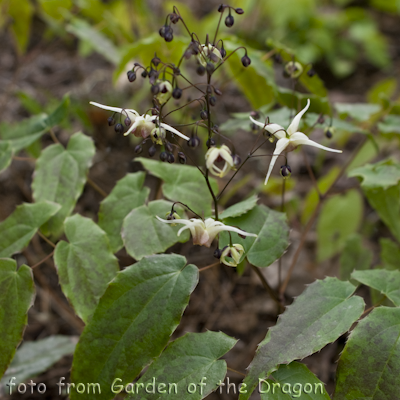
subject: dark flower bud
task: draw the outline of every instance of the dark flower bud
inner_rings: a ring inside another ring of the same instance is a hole
[[[218,12],[223,12],[225,8],[225,6],[226,5],[223,4],[219,5],[218,10]]]
[[[251,111],[250,116],[254,119],[259,119],[260,117],[259,113],[256,111]]]
[[[146,78],[148,74],[146,70],[143,70],[143,72],[141,74],[142,77],[145,78]]]
[[[241,159],[239,155],[235,154],[234,156],[233,154],[233,162],[235,167],[239,166],[241,163]]]
[[[283,165],[282,167],[281,165],[280,173],[281,175],[284,179],[290,177],[292,171],[291,170],[290,166],[288,165]]]
[[[207,62],[206,68],[207,72],[211,74],[214,71],[215,67],[213,63],[209,62],[208,64]]]
[[[191,49],[187,49],[184,54],[185,59],[191,59],[189,58],[193,55],[193,51]]]
[[[192,41],[190,45],[190,49],[191,49],[193,55],[195,55],[199,54],[199,43],[194,41]]]
[[[155,55],[151,61],[152,64],[156,67],[158,66],[161,61],[156,55]]]
[[[213,256],[218,259],[220,259],[222,254],[222,249],[218,249],[218,247],[214,252]]]
[[[230,14],[226,17],[225,21],[225,25],[230,28],[231,27],[233,26],[234,22],[234,17]]]
[[[167,161],[168,157],[168,153],[164,151],[160,153],[159,157],[162,162],[163,162]]]
[[[142,153],[143,149],[141,145],[137,145],[134,150],[135,153],[138,154]]]
[[[129,82],[134,82],[136,79],[136,75],[135,71],[131,70],[127,72],[127,75]]]
[[[226,54],[226,51],[224,47],[222,45],[220,52],[222,58],[225,58]]]
[[[115,124],[115,120],[113,116],[111,116],[106,120],[108,121],[108,125],[111,126],[113,126]]]
[[[173,91],[172,93],[172,97],[176,99],[177,99],[181,98],[182,94],[182,90],[180,88],[176,87]]]
[[[259,128],[255,123],[251,123],[250,126],[251,130],[253,131],[257,131]]]
[[[128,117],[126,117],[124,121],[125,126],[128,127],[131,125],[131,119]]]
[[[316,73],[314,69],[312,68],[307,71],[307,75],[310,77],[313,77]]]
[[[222,91],[218,89],[214,89],[214,93],[219,96],[223,95],[222,94]]]
[[[150,157],[153,157],[155,155],[156,151],[157,150],[155,145],[153,145],[149,148],[148,153]]]
[[[206,68],[204,66],[200,65],[198,66],[196,71],[198,75],[203,76],[205,73],[206,72]]]
[[[212,128],[213,131],[218,133],[219,131],[219,126],[218,125],[214,125]]]
[[[328,129],[325,129],[325,136],[329,139],[331,139],[333,136],[333,134],[330,128],[326,128]]]
[[[216,102],[216,98],[213,96],[212,95],[209,99],[210,104],[211,106],[215,106]]]
[[[159,113],[157,109],[153,108],[151,111],[153,116],[160,114]]]
[[[170,14],[170,19],[173,24],[175,24],[179,21],[180,17],[175,13],[171,13],[173,14]]]
[[[214,139],[213,138],[209,138],[206,143],[207,147],[209,148],[215,146],[215,144],[216,144]]]
[[[320,114],[317,121],[318,124],[324,124],[325,122],[325,116],[324,118],[323,114]]]
[[[159,32],[160,36],[164,38],[165,36],[165,34],[167,30],[166,31],[167,26],[164,26],[160,28]]]
[[[167,142],[166,141],[165,146],[167,151],[171,153],[173,152],[173,147],[171,143]]]
[[[206,120],[208,117],[207,111],[206,110],[202,110],[200,113],[200,117],[202,120]]]
[[[244,67],[248,67],[251,63],[251,59],[246,55],[248,54],[244,55],[241,59],[242,64]]]
[[[181,164],[186,164],[187,158],[186,160],[186,155],[182,152],[178,152],[178,159]]]
[[[174,39],[173,38],[172,28],[171,31],[166,32],[164,38],[164,39],[166,42],[170,42]]]
[[[209,56],[211,61],[215,63],[216,63],[221,59],[216,55],[218,54],[212,53]]]
[[[237,8],[236,7],[235,12],[240,15],[243,14],[244,14],[244,10],[241,8]]]
[[[175,158],[173,154],[172,153],[168,153],[167,161],[171,164],[175,162]]]
[[[282,64],[283,60],[281,55],[280,53],[276,53],[273,55],[273,59],[276,63],[281,64]]]
[[[195,148],[200,144],[200,140],[198,136],[193,136],[187,141],[187,145],[190,147]]]
[[[124,132],[124,128],[122,124],[121,123],[117,123],[114,128],[115,132],[118,133],[122,133]]]
[[[155,95],[159,93],[159,85],[154,85],[151,87],[151,91],[153,95]]]

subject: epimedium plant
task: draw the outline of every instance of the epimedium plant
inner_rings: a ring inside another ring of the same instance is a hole
[[[222,385],[227,372],[227,363],[220,359],[237,343],[235,339],[221,332],[188,333],[170,342],[199,279],[199,267],[187,262],[184,256],[167,252],[172,245],[189,241],[214,254],[218,261],[206,267],[236,267],[240,273],[247,263],[256,272],[281,314],[260,345],[239,389],[240,399],[248,399],[257,386],[263,399],[300,397],[312,394],[312,399],[330,399],[321,381],[300,360],[318,351],[347,332],[351,332],[338,364],[335,399],[395,397],[399,380],[400,294],[399,287],[398,244],[388,238],[381,242],[383,268],[370,269],[371,259],[355,232],[359,224],[354,208],[360,204],[361,194],[355,189],[348,189],[344,195],[332,193],[334,186],[343,174],[360,178],[363,194],[396,240],[400,242],[400,164],[390,159],[373,164],[364,164],[373,159],[375,148],[385,139],[374,134],[380,123],[391,133],[399,106],[396,102],[382,101],[375,105],[336,105],[336,119],[313,69],[297,62],[288,49],[275,48],[275,62],[285,63],[284,70],[292,85],[292,91],[270,86],[269,66],[257,52],[252,53],[244,46],[233,47],[234,40],[221,40],[218,35],[220,24],[232,27],[243,10],[222,4],[218,9],[220,16],[215,32],[202,40],[190,29],[175,6],[158,33],[167,43],[172,42],[178,25],[189,37],[177,64],[155,54],[147,67],[138,61],[126,75],[133,84],[140,76],[149,81],[153,104],[141,111],[102,104],[98,98],[91,105],[112,112],[107,121],[117,133],[136,137],[134,152],[140,155],[145,149],[150,157],[135,157],[148,173],[160,179],[163,198],[148,201],[150,189],[144,186],[145,172],[128,173],[101,202],[97,221],[72,212],[83,190],[95,151],[92,139],[80,132],[71,136],[65,148],[52,130],[67,116],[69,100],[67,96],[52,113],[38,115],[2,133],[0,167],[5,170],[19,150],[28,149],[44,134],[49,132],[55,143],[45,148],[36,159],[32,185],[33,203],[20,205],[0,226],[0,276],[2,313],[0,320],[0,367],[4,375],[2,382],[11,394],[18,382],[12,372],[19,360],[24,360],[25,344],[18,349],[35,292],[31,270],[41,264],[20,266],[10,257],[27,246],[36,233],[55,250],[45,258],[53,257],[62,290],[85,326],[74,351],[70,384],[59,382],[72,398],[112,399],[119,392],[133,399],[203,398]],[[349,132],[361,131],[363,136],[356,150],[343,166],[317,181],[305,156],[305,163],[314,186],[305,202],[303,239],[295,253],[289,271],[277,289],[272,287],[260,271],[281,258],[289,246],[289,226],[285,208],[286,179],[293,173],[288,161],[291,151],[303,144],[331,152],[342,151],[317,143],[302,132],[324,124],[325,117],[330,119],[325,133],[328,139],[336,130],[343,146],[349,138]],[[283,105],[298,104],[291,109],[272,110],[269,102],[257,112],[238,114],[220,127],[212,109],[223,94],[217,85],[221,70],[227,65],[233,71],[232,63],[239,63],[256,77],[266,75],[264,81]],[[223,195],[244,165],[262,157],[271,159],[265,181],[267,185],[277,159],[282,159],[282,208],[278,211],[259,203],[255,194],[223,210]],[[342,252],[340,278],[329,277],[314,282],[287,308],[286,289],[304,242],[320,211],[317,228],[320,241],[318,259]],[[234,127],[248,127],[250,123],[253,141],[246,151],[237,151],[231,138],[225,131]],[[354,294],[358,282],[371,288],[374,306],[366,311],[363,298]],[[114,254],[124,247],[135,263],[121,270]],[[55,338],[52,347],[63,347],[52,360],[69,352],[73,346],[62,338]],[[33,375],[31,370],[19,376],[20,382]],[[312,93],[305,95],[297,91],[300,84]],[[199,118],[191,119],[194,107],[198,108]],[[288,115],[292,121],[285,130]],[[271,153],[270,143],[277,141]],[[295,385],[305,393],[295,392]]]

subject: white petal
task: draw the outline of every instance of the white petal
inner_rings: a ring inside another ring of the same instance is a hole
[[[255,234],[243,231],[235,227],[224,225],[220,226],[217,226],[212,228],[213,233],[217,234],[218,233],[222,231],[230,231],[235,232],[244,236],[248,236],[257,237],[257,234]],[[208,231],[210,232],[210,236],[212,236],[212,235],[209,229]]]
[[[277,124],[267,124],[254,120],[250,115],[250,120],[257,125],[261,127],[271,134],[280,139],[285,137],[285,131],[283,127]]]
[[[127,132],[124,133],[124,136],[126,136],[130,134],[133,130],[137,128],[141,121],[139,118],[141,117],[138,117],[130,127]]]
[[[290,141],[290,140],[286,138],[282,138],[277,141],[275,150],[271,159],[267,175],[264,184],[266,185],[275,163],[278,157],[281,153],[288,145]]]
[[[311,140],[304,134],[300,132],[297,132],[292,135],[289,142],[296,146],[301,145],[307,145],[319,148],[327,151],[339,153],[342,153],[342,150],[338,150],[329,148],[319,144],[318,143]]]
[[[173,133],[186,140],[189,140],[189,137],[188,137],[169,125],[164,123],[160,123],[160,126],[169,131]]]
[[[289,135],[290,136],[296,132],[297,132],[300,121],[305,112],[308,110],[310,104],[310,100],[308,98],[306,107],[295,116],[292,122],[289,126],[287,130],[287,131]]]
[[[125,115],[126,112],[130,117],[131,117],[134,119],[139,115],[135,110],[131,109],[126,109],[115,107],[103,105],[95,102],[90,102],[90,104],[95,106],[106,110],[120,113]]]

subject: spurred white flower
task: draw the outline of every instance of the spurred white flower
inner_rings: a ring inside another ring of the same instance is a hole
[[[181,224],[186,225],[178,231],[177,236],[179,236],[184,230],[189,229],[191,233],[194,245],[203,245],[207,247],[210,247],[213,241],[218,234],[223,231],[228,231],[235,232],[243,236],[248,236],[257,237],[256,234],[246,232],[234,227],[226,225],[219,221],[215,221],[212,217],[205,220],[193,218],[189,220],[185,219],[180,219],[166,220],[162,219],[157,216],[157,219],[162,222],[172,224]]]
[[[200,45],[199,48],[199,53],[197,56],[197,58],[200,64],[205,67],[206,66],[209,59],[214,62],[218,62],[218,61],[222,60],[222,56],[220,52],[216,47],[211,44],[208,44],[208,46],[204,45]]]
[[[235,267],[239,264],[241,258],[244,252],[244,249],[242,245],[238,244],[234,244],[231,246],[226,246],[223,250],[220,258],[220,262],[228,266]],[[230,258],[232,260],[230,260],[226,258]]]
[[[157,127],[156,123],[161,127],[169,131],[186,140],[189,140],[189,137],[188,137],[169,125],[164,123],[159,123],[159,117],[147,114],[140,116],[138,112],[132,109],[126,109],[115,107],[103,105],[95,102],[90,102],[90,104],[103,109],[111,111],[120,113],[124,116],[128,116],[132,123],[128,130],[124,134],[125,136],[132,133],[137,137],[141,137],[145,138],[149,136],[153,129]]]
[[[226,145],[222,145],[220,148],[214,146],[210,148],[207,152],[205,156],[206,162],[206,167],[212,174],[220,177],[224,177],[230,170],[234,168],[234,161],[232,156],[231,151]],[[224,165],[222,169],[215,164],[220,162],[224,162]]]
[[[311,140],[303,133],[298,131],[299,124],[302,117],[308,109],[311,101],[308,99],[306,107],[296,115],[286,131],[282,126],[275,124],[264,124],[261,122],[255,120],[250,116],[251,121],[255,124],[263,128],[278,139],[269,167],[265,182],[266,185],[274,165],[278,157],[284,150],[291,151],[300,145],[307,145],[319,148],[331,152],[342,153],[341,150],[332,149],[319,144]]]

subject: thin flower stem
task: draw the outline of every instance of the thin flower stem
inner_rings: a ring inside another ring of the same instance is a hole
[[[284,178],[282,184],[281,204],[281,211],[283,214],[285,207],[285,195],[286,181]],[[278,291],[280,287],[282,280],[282,257],[280,257],[278,264]]]
[[[251,264],[250,263],[251,268],[252,268],[259,278],[262,284],[276,304],[280,307],[282,307],[282,303],[280,302],[278,297],[275,292],[270,286],[265,278],[259,269],[255,266]]]
[[[216,265],[220,265],[220,264],[219,260],[218,262],[216,262],[205,267],[199,269],[199,272],[201,272],[213,267],[218,266]]]
[[[49,133],[50,131],[50,135],[52,139],[55,143],[60,144],[60,142],[57,138],[52,128],[50,128]]]
[[[54,248],[56,248],[56,245],[40,232],[40,230],[37,231],[38,235],[39,236],[47,243]]]
[[[105,198],[106,197],[109,195],[102,189],[92,180],[88,177],[87,176],[87,181],[90,186]]]
[[[42,264],[42,263],[46,261],[54,255],[54,249],[52,252],[40,261],[31,267],[33,269],[38,266]]]
[[[306,154],[303,147],[302,150],[302,152],[304,161],[309,175],[316,190],[320,199],[322,198],[322,194],[321,193],[317,182],[314,174],[311,168],[306,155]]]
[[[243,373],[231,368],[227,366],[227,370],[231,371],[237,374],[245,377],[247,375]]]

